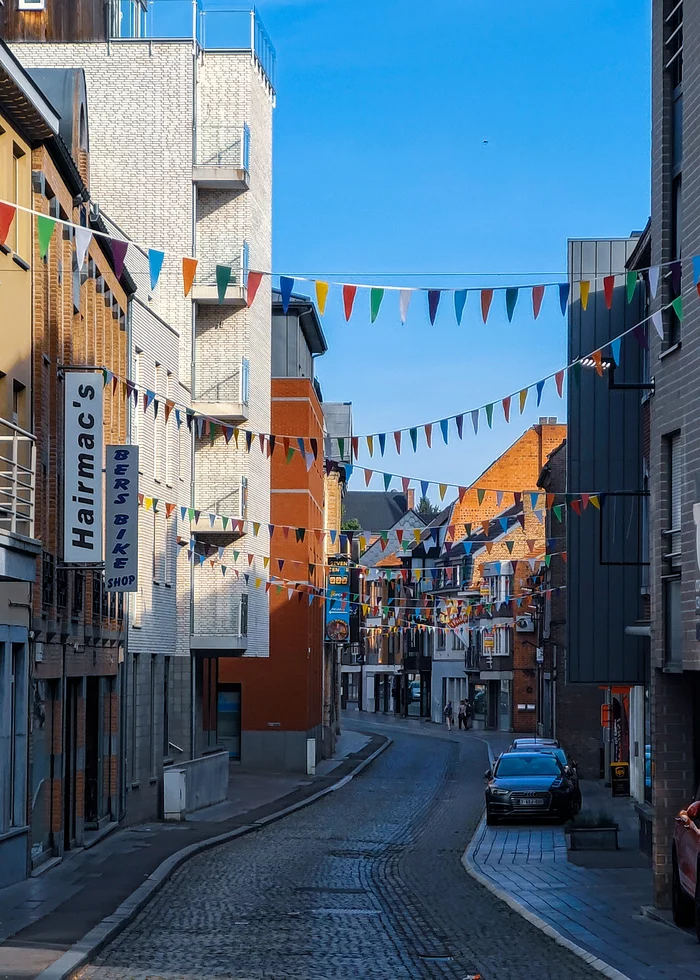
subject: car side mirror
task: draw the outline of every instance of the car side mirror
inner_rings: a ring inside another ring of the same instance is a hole
[[[488,769],[484,774],[484,778],[487,779],[491,779],[493,774],[492,770]]]

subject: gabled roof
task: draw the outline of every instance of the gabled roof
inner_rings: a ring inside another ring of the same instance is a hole
[[[392,528],[401,517],[409,511],[407,496],[399,491],[347,491],[343,503],[343,520],[348,520],[354,518],[358,521],[362,530],[370,532],[378,532]]]

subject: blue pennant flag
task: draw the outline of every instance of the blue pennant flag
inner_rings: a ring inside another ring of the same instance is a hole
[[[421,491],[422,497],[426,497],[429,485],[429,481],[421,481]]]
[[[540,380],[536,385],[537,397],[537,407],[541,406],[540,405],[542,394],[544,388],[545,382],[544,380]]]
[[[459,326],[461,322],[463,312],[467,297],[467,290],[456,290],[454,293],[454,302],[456,319]]]
[[[448,443],[448,429],[449,419],[442,419],[439,423],[445,445],[449,444]]]
[[[381,456],[384,456],[386,440],[386,435],[387,434],[383,433],[378,434],[378,438]]]
[[[153,249],[149,249],[148,253],[149,269],[151,289],[155,289],[160,275],[165,255],[163,251]]]
[[[621,337],[619,337],[614,340],[610,343],[611,348],[612,356],[616,366],[620,367]]]
[[[570,291],[570,287],[569,283],[559,283],[559,293],[562,315],[566,315],[569,295]]]
[[[294,285],[294,279],[290,277],[280,276],[280,291],[282,298],[282,302],[283,310],[285,314],[288,312],[289,303]]]

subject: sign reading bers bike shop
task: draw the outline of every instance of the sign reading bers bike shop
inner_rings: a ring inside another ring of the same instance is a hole
[[[103,394],[102,375],[93,372],[87,373],[65,372],[64,473],[64,548],[63,555],[65,563],[97,563],[102,561],[102,472],[103,428]]]
[[[106,512],[105,535],[105,589],[111,592],[138,592],[138,490],[139,448],[135,445],[109,445],[106,450]]]

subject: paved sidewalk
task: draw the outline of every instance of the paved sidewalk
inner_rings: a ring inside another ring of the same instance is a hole
[[[350,730],[339,737],[335,759],[319,764],[316,776],[251,772],[232,766],[228,801],[190,815],[186,822],[139,825],[118,830],[91,848],[72,851],[62,862],[41,875],[0,890],[0,980],[30,980],[41,973],[128,899],[168,858],[185,848],[240,828],[246,828],[341,782],[387,740],[380,735],[367,735]]]
[[[561,826],[523,825],[503,825],[491,828],[482,821],[463,858],[467,868],[484,882],[514,900],[520,910],[538,917],[565,939],[580,947],[632,980],[678,980],[680,976],[700,977],[700,948],[693,932],[655,921],[642,915],[640,910],[651,899],[651,876],[648,867],[578,867],[568,862],[564,830]]]

